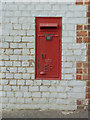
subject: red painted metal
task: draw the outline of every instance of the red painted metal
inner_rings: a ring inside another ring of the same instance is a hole
[[[57,27],[59,25],[56,23],[40,23],[40,27]]]
[[[53,80],[57,79],[61,79],[61,47],[62,31],[62,18],[60,17],[36,17],[35,21],[36,25],[35,31],[36,33],[35,50],[35,79],[42,79],[49,80],[49,79]]]

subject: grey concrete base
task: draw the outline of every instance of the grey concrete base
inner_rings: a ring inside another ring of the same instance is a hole
[[[44,111],[38,110],[3,110],[2,113],[2,117],[5,118],[88,118],[88,111],[83,111],[85,110],[78,112],[80,111],[69,112],[71,111],[67,112],[62,111],[64,112],[62,112],[58,110],[42,110]]]
[[[2,111],[0,109],[0,120],[2,119]]]

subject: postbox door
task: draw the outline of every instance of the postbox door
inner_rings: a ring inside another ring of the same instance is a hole
[[[53,39],[49,41],[45,39],[48,37],[51,37],[49,36],[39,36],[38,47],[38,71],[37,69],[38,73],[38,77],[41,78],[55,78],[53,77],[58,78],[59,76],[59,54],[60,56],[59,51],[59,36],[51,36],[52,38]]]

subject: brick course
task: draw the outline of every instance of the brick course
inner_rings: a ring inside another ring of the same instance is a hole
[[[90,34],[89,36],[89,28],[90,30],[89,21],[89,16],[90,18],[89,14],[90,8],[89,6],[90,2],[88,0],[84,0],[86,1],[83,1],[83,6],[84,4],[88,5],[87,8],[87,25],[77,25],[77,31],[81,32],[79,31],[83,30],[85,32],[86,30],[87,34],[88,35],[84,34],[85,35],[87,36],[85,37],[84,38],[82,34],[79,34],[80,35],[81,35],[77,40],[78,43],[86,43],[87,48],[87,52],[86,53],[87,57],[86,62],[83,62],[79,64],[78,62],[77,65],[78,63],[77,67],[77,71],[78,71],[78,68],[79,66],[83,71],[84,72],[79,72],[81,71],[78,72],[77,73],[76,77],[80,76],[79,79],[84,80],[88,81],[87,82],[86,93],[86,97],[89,101],[90,98],[89,93],[89,83],[88,85],[90,76],[89,73],[89,51],[90,53],[89,48],[89,40],[90,42],[89,38]],[[82,101],[81,104],[79,105],[82,105]],[[78,37],[78,33],[77,35]]]

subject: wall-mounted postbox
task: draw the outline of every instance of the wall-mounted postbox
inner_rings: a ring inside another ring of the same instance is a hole
[[[54,80],[57,79],[61,79],[61,45],[62,29],[62,18],[60,17],[36,17],[35,21],[36,25],[36,34],[35,51],[35,78],[38,79],[48,79],[46,80],[50,79]]]

